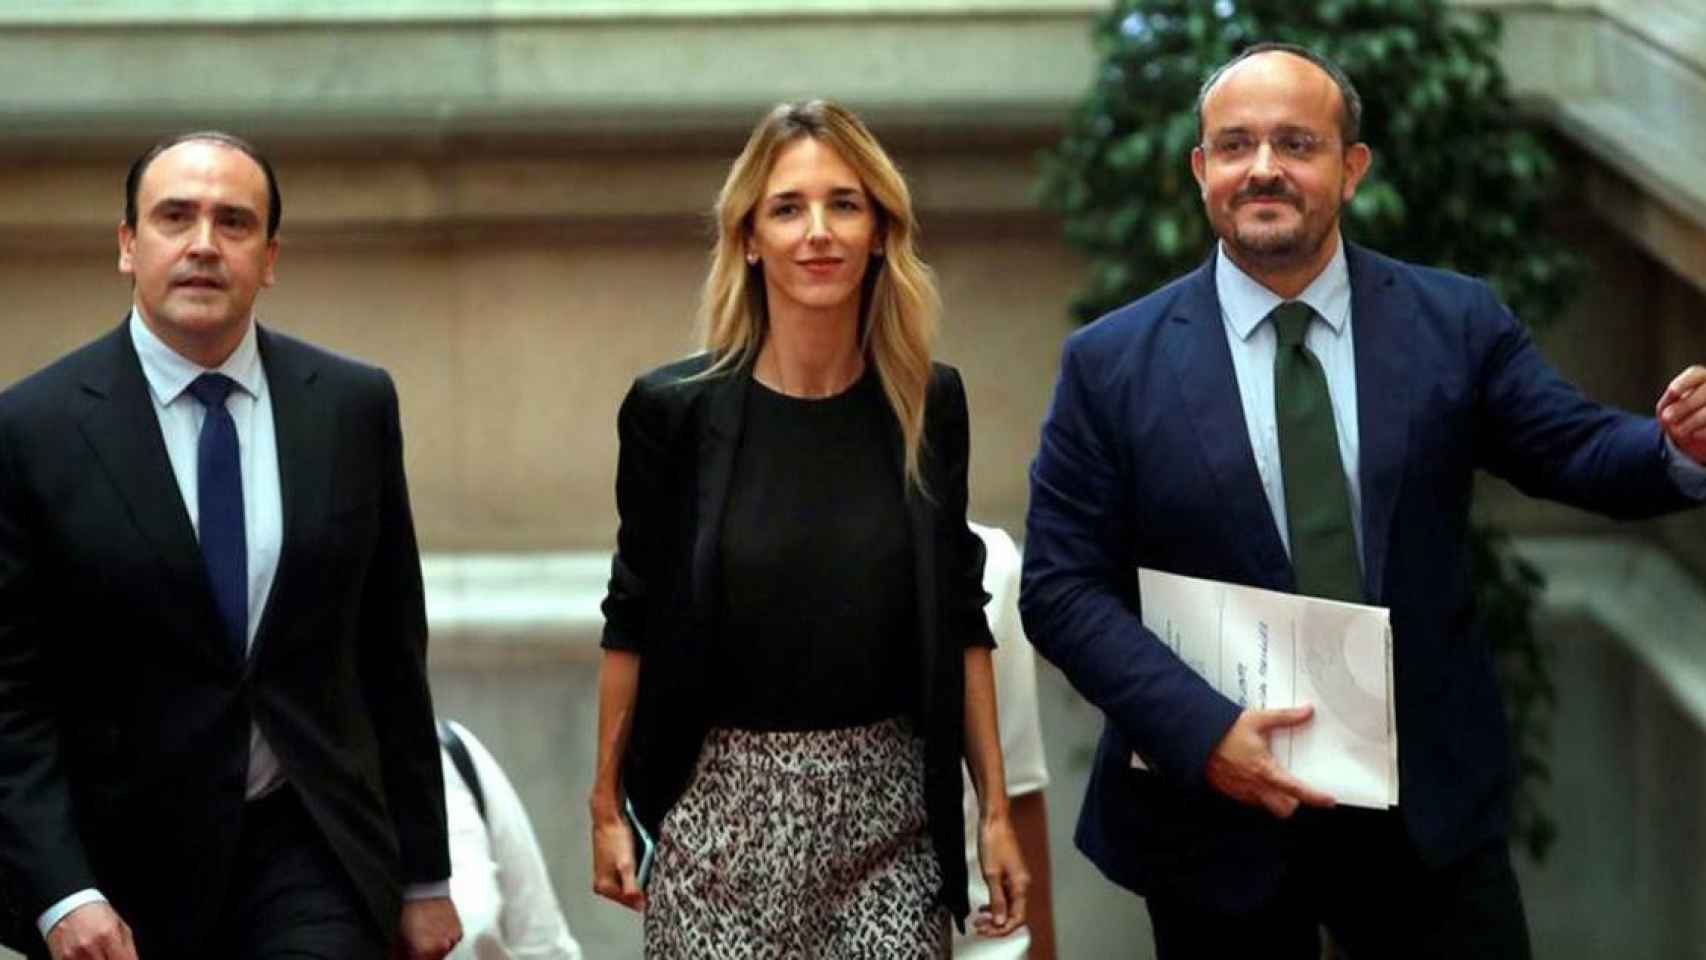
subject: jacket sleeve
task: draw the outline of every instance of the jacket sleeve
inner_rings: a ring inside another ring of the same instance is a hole
[[[1527,333],[1484,283],[1476,283],[1467,331],[1470,355],[1477,360],[1476,399],[1477,462],[1531,496],[1540,496],[1626,520],[1647,517],[1692,505],[1695,501],[1679,488],[1668,466],[1663,432],[1654,417],[1634,415],[1591,401],[1548,364]]]
[[[381,374],[380,396],[373,412],[380,441],[381,483],[379,528],[373,560],[363,596],[360,673],[366,704],[379,745],[384,791],[399,843],[405,884],[441,882],[450,875],[443,780],[427,673],[427,629],[420,562],[406,482],[397,395],[389,376]]]
[[[930,438],[941,445],[943,468],[941,472],[942,489],[930,492],[939,498],[941,510],[940,516],[950,553],[942,569],[948,580],[948,625],[964,646],[995,647],[995,642],[983,611],[989,596],[982,587],[986,552],[983,542],[969,526],[967,520],[969,457],[969,417],[963,384],[957,372],[943,367],[943,388],[940,400],[945,406],[941,420],[944,428],[940,437]]]
[[[1238,706],[1214,690],[1143,625],[1138,614],[1134,551],[1127,540],[1128,518],[1121,517],[1121,484],[1139,482],[1118,468],[1119,443],[1108,424],[1106,407],[1118,402],[1121,391],[1086,374],[1080,339],[1069,339],[1052,403],[1043,425],[1039,451],[1032,465],[1020,607],[1026,633],[1037,650],[1059,667],[1082,694],[1104,712],[1126,740],[1159,773],[1185,785],[1200,785],[1206,760],[1240,713]]]
[[[617,425],[619,444],[616,491],[619,526],[607,593],[601,607],[606,621],[600,645],[607,649],[641,652],[646,639],[647,604],[654,592],[661,594],[666,588],[662,581],[663,534],[672,506],[664,501],[668,468],[666,415],[661,401],[650,392],[658,388],[636,379],[619,409]]]
[[[36,511],[23,476],[10,411],[0,409],[0,861],[4,866],[4,896],[12,899],[24,928],[42,911],[71,893],[97,886],[81,837],[71,815],[73,804],[64,766],[57,678],[51,676],[41,599],[41,549],[31,519]]]

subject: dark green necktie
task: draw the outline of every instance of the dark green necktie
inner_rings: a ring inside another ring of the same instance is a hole
[[[1332,406],[1323,369],[1303,341],[1316,314],[1306,303],[1286,301],[1270,313],[1278,339],[1274,370],[1275,404],[1285,501],[1297,593],[1357,603],[1364,600],[1347,486],[1343,472]]]

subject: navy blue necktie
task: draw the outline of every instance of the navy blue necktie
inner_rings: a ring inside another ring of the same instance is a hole
[[[237,383],[223,374],[207,373],[197,378],[187,389],[207,410],[199,436],[197,462],[200,547],[219,616],[238,657],[247,657],[248,583],[244,506],[238,435],[233,419],[226,407],[226,399]]]

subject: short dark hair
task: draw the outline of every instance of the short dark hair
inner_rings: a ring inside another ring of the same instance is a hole
[[[128,171],[125,183],[124,224],[133,231],[137,227],[137,198],[140,182],[147,169],[158,156],[175,146],[188,142],[209,142],[235,149],[253,159],[261,168],[265,176],[268,195],[268,216],[266,230],[268,240],[276,236],[282,217],[282,200],[276,176],[270,162],[251,143],[237,136],[217,130],[202,130],[173,135],[156,142],[134,160]]]
[[[1302,45],[1280,42],[1260,42],[1244,49],[1234,57],[1214,70],[1199,89],[1195,105],[1199,141],[1203,135],[1203,108],[1207,95],[1227,71],[1242,62],[1257,55],[1270,52],[1282,52],[1304,59],[1324,71],[1339,89],[1342,103],[1339,121],[1341,138],[1346,145],[1359,141],[1362,116],[1362,101],[1354,85],[1344,71],[1335,63],[1323,55]]]

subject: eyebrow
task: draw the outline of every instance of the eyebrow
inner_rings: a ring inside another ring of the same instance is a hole
[[[804,192],[797,189],[790,189],[773,194],[767,199],[771,201],[792,200],[798,200],[804,198]],[[846,187],[835,187],[830,192],[831,198],[839,198],[851,196],[856,197],[863,196],[864,191],[858,188]]]
[[[198,208],[202,205],[199,201],[183,198],[167,197],[158,202],[150,210],[154,212],[163,212]],[[217,203],[212,205],[215,214],[224,215],[236,214],[246,219],[259,220],[259,212],[248,206],[239,204]]]

